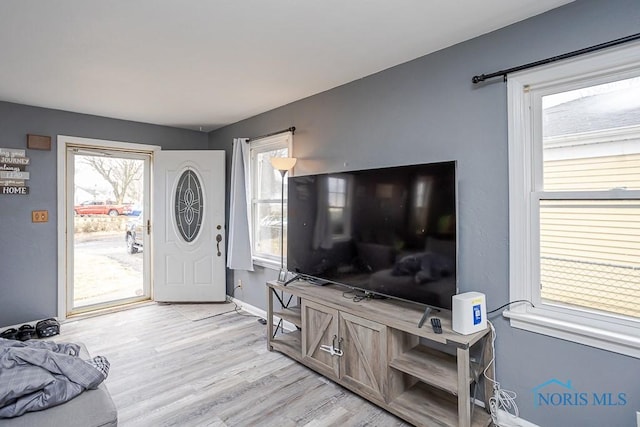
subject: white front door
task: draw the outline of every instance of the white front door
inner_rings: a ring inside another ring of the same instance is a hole
[[[158,151],[154,156],[153,224],[152,224],[154,300],[166,302],[220,302],[226,300],[225,246],[225,151],[192,151]]]

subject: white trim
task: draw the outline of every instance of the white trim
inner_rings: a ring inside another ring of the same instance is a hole
[[[243,310],[250,314],[260,318],[266,319],[267,315],[266,311],[236,298],[228,295],[227,297],[229,301],[234,303],[239,307],[237,308]]]
[[[238,308],[243,310],[250,314],[263,319],[267,319],[267,312],[264,310],[249,304],[233,297],[227,295],[227,298],[238,306]],[[292,323],[285,320],[283,320],[283,324],[284,328],[287,332],[292,332],[297,330],[296,326]],[[273,325],[276,326],[281,319],[274,315]]]
[[[273,256],[263,253],[257,254],[255,246],[256,242],[255,212],[258,203],[280,203],[281,199],[259,199],[256,197],[257,191],[253,191],[257,188],[257,181],[259,177],[254,168],[254,161],[257,154],[286,148],[289,156],[293,156],[293,132],[284,132],[284,133],[249,141],[249,158],[245,165],[250,171],[251,179],[250,184],[250,191],[251,197],[249,201],[249,206],[252,260],[253,264],[269,268],[280,269],[280,264],[281,260],[279,255]],[[294,176],[294,168],[286,173],[289,177]],[[286,255],[283,263],[286,267]]]
[[[268,137],[257,139],[252,139],[248,141],[252,150],[256,147],[260,147],[260,151],[270,151],[274,149],[278,149],[282,144],[286,144],[290,154],[291,153],[292,145],[293,134],[290,132],[285,132],[280,134],[274,135]]]
[[[264,267],[265,268],[272,269],[276,271],[280,271],[280,263],[279,259],[278,261],[271,259],[257,257],[253,257],[253,264],[256,266]],[[286,261],[285,259],[285,263],[286,265]]]
[[[66,198],[67,191],[65,186],[66,180],[66,163],[65,159],[66,153],[66,145],[58,136],[57,143],[57,187],[58,192],[57,197],[57,244],[57,317],[60,321],[66,319],[66,273],[67,267],[66,244],[66,218],[65,214]]]
[[[640,190],[626,190],[617,188],[609,190],[569,191],[546,191],[532,192],[532,196],[536,204],[541,200],[557,200],[564,201],[568,200],[572,201],[587,200],[623,200],[636,199],[640,198]]]
[[[510,300],[527,300],[535,303],[535,309],[525,304],[515,305],[504,313],[513,327],[640,358],[640,322],[636,319],[580,308],[556,305],[542,301],[540,293],[540,273],[537,267],[540,258],[539,207],[541,199],[640,199],[640,191],[615,189],[607,191],[563,192],[543,192],[542,178],[542,96],[624,79],[640,75],[640,43],[633,43],[596,53],[509,75],[507,90],[509,157],[509,280]],[[614,131],[617,148],[623,151],[636,146],[637,126]],[[577,142],[575,138],[558,138],[558,144],[593,144],[599,142],[602,132],[583,133],[585,140]]]
[[[161,146],[156,145],[142,144],[131,142],[127,142],[89,138],[62,135],[58,135],[57,139],[59,151],[61,145],[73,144],[74,145],[79,145],[96,148],[105,148],[105,145],[112,149],[121,149],[127,151],[148,151],[150,152],[162,150]]]
[[[640,42],[632,42],[602,51],[576,57],[527,70],[514,73],[508,75],[508,84],[514,79],[526,78],[526,83],[529,88],[534,89],[545,95],[558,92],[558,87],[562,86],[562,92],[583,87],[586,81],[589,85],[595,85],[623,79],[637,75],[640,64]],[[577,73],[577,69],[586,71]]]
[[[522,262],[532,259],[531,230],[531,204],[530,191],[532,184],[531,162],[527,161],[530,157],[528,153],[531,149],[531,134],[527,132],[529,121],[529,116],[526,109],[528,93],[525,89],[525,84],[517,78],[509,78],[507,90],[509,113],[508,119],[509,161],[509,278],[510,300],[518,299],[531,300],[532,296],[531,288],[526,285],[532,275],[531,262]]]
[[[66,197],[68,193],[66,186],[67,165],[66,156],[68,145],[77,145],[92,148],[106,148],[127,151],[144,151],[153,152],[161,150],[161,146],[126,142],[114,141],[61,135],[57,135],[57,187],[58,191],[57,198],[57,234],[58,238],[57,257],[57,319],[61,321],[66,320],[67,306],[66,278],[68,269],[68,263],[66,247],[67,241],[67,202]]]
[[[619,325],[615,328],[600,321],[601,326],[588,325],[586,321],[578,316],[562,316],[549,310],[541,309],[534,309],[527,312],[522,312],[515,310],[504,311],[503,315],[510,319],[510,326],[517,328],[598,348],[633,357],[640,358],[640,338],[637,333],[637,328]]]

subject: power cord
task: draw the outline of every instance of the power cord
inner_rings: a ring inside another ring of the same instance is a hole
[[[344,291],[342,294],[343,298],[352,299],[355,292],[354,290],[350,290],[348,291]]]
[[[346,291],[342,293],[343,298],[351,299],[351,300],[355,302],[359,302],[368,299],[367,295],[363,292],[358,293],[358,291],[354,290],[349,290],[351,291]]]
[[[238,315],[246,317],[252,317],[260,319],[263,319],[259,316],[253,315],[248,313],[244,313],[240,312],[241,308],[235,301],[230,298],[228,298],[228,302],[230,302],[234,304],[235,308],[234,307],[234,312]],[[233,290],[233,297],[231,298],[235,298],[235,290],[239,288],[241,288],[241,286],[235,286]],[[265,323],[266,325],[266,320]]]
[[[349,290],[342,293],[343,298],[351,299],[354,302],[368,301],[377,298],[376,295],[365,291],[355,290]]]
[[[494,313],[506,307],[516,303],[526,303],[530,304],[535,309],[535,305],[530,301],[525,299],[520,299],[522,300],[517,300],[511,301],[493,310],[487,312],[487,315],[490,314]]]
[[[500,385],[495,379],[488,376],[487,372],[492,365],[495,365],[495,344],[496,334],[495,329],[492,323],[488,321],[491,331],[492,358],[483,371],[483,377],[492,383],[493,395],[489,400],[490,413],[493,423],[498,427],[508,427],[499,423],[498,411],[501,409],[514,416],[519,417],[519,411],[515,401],[517,394],[512,391],[502,389]],[[495,376],[495,367],[494,369],[494,378]]]
[[[499,382],[495,381],[495,347],[496,333],[494,325],[488,320],[491,331],[492,358],[483,371],[483,376],[492,383],[493,395],[489,400],[489,408],[493,424],[498,427],[512,427],[519,424],[509,423],[510,416],[515,418],[519,416],[519,411],[516,402],[517,394],[513,391],[502,389]],[[487,316],[497,312],[513,304],[520,303],[525,303],[529,304],[535,309],[535,305],[529,300],[525,299],[521,299],[508,302],[493,310],[487,312]],[[493,364],[494,368],[494,378],[490,378],[487,374],[487,372]],[[506,418],[504,413],[500,414],[501,410],[508,414]]]

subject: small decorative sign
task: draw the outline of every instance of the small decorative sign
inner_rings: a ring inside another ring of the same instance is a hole
[[[25,172],[26,166],[30,164],[30,159],[26,157],[26,150],[22,149],[4,148],[0,148],[0,195],[29,195],[29,188],[26,184],[25,181],[30,179],[30,172]]]
[[[0,171],[0,179],[20,179],[27,180],[31,177],[29,172],[13,171]]]
[[[25,157],[26,155],[26,150],[22,149],[1,148],[0,149],[0,155],[4,156],[13,157]]]
[[[29,194],[29,187],[23,186],[0,186],[0,194],[26,195]]]
[[[0,156],[0,163],[2,163],[10,165],[29,165],[30,161],[30,159],[26,157],[5,156],[3,154],[1,158]]]
[[[23,171],[27,168],[26,167],[25,165],[9,165],[5,163],[0,163],[0,171]]]
[[[27,148],[31,149],[46,150],[51,150],[51,136],[45,136],[29,134],[27,136]]]
[[[0,179],[0,180],[0,186],[25,186],[25,181],[23,180],[2,179]]]

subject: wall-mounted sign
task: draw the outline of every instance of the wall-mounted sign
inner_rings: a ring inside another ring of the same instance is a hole
[[[0,171],[23,171],[27,168],[26,167],[25,165],[11,165],[4,163],[0,163]]]
[[[47,150],[51,150],[51,136],[43,136],[39,135],[27,134],[27,148],[32,149]]]
[[[30,172],[25,171],[26,167],[30,163],[30,159],[26,157],[26,150],[22,149],[4,148],[0,148],[0,195],[25,195],[29,194],[29,188],[26,184],[25,181],[30,179]]]
[[[0,186],[25,186],[25,181],[23,180],[2,179],[0,179],[0,180]]]
[[[0,171],[0,179],[19,179],[28,180],[30,177],[30,172],[14,171]]]
[[[0,148],[0,155],[10,157],[25,157],[26,155],[26,150],[22,149],[2,148]]]
[[[30,194],[29,193],[29,187],[23,186],[0,186],[0,194],[24,195]]]
[[[17,157],[0,155],[0,163],[11,165],[29,165],[30,161],[30,159],[26,157]]]

